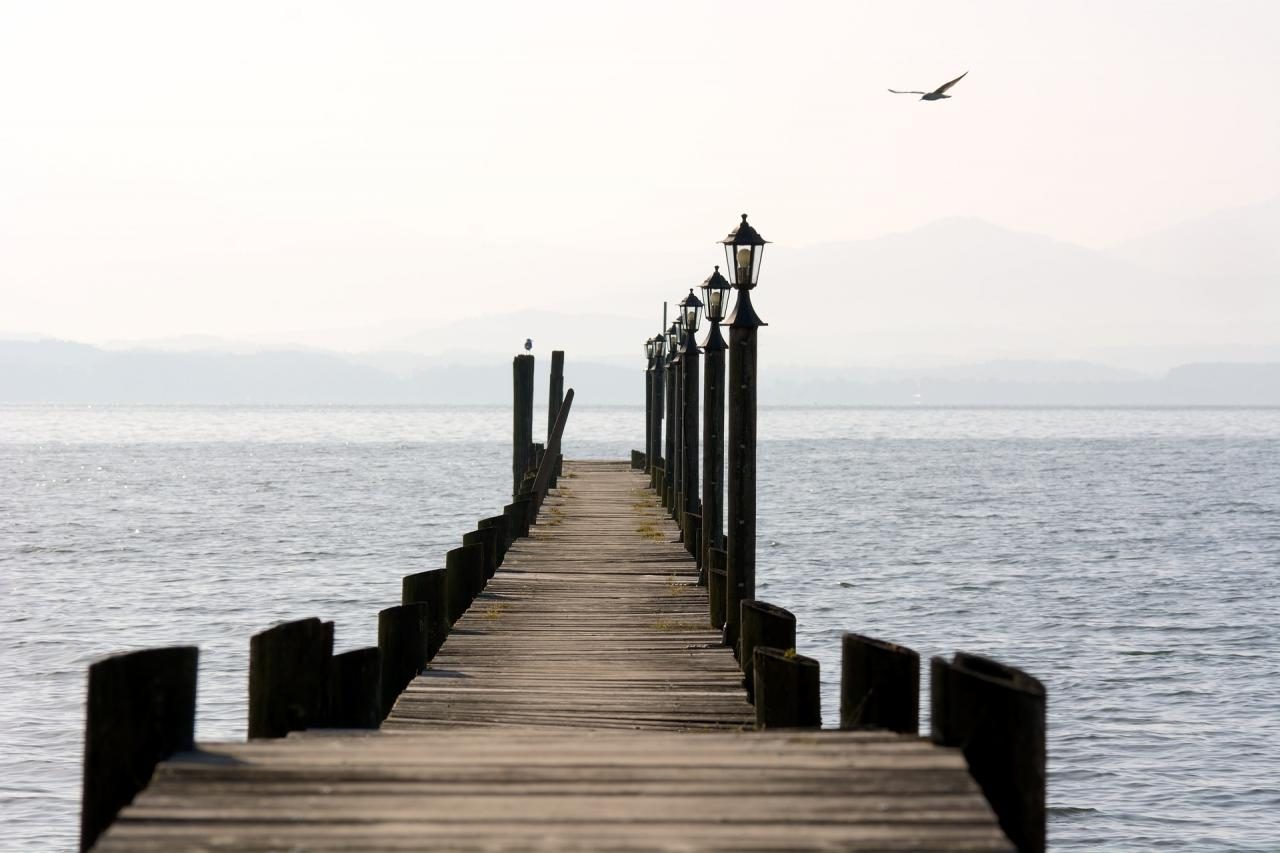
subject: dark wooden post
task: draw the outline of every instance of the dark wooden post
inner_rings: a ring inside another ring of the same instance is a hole
[[[735,650],[744,676],[744,684],[749,700],[754,697],[754,649],[761,646],[794,651],[796,643],[796,620],[794,615],[785,609],[760,600],[746,599],[741,602],[740,631],[740,646]]]
[[[520,494],[514,501],[516,508],[516,515],[518,526],[518,532],[521,537],[528,537],[532,526],[536,520],[536,506],[532,491]]]
[[[961,748],[973,777],[991,805],[1002,828],[1019,852],[1040,853],[1046,849],[1046,694],[1042,683],[1023,671],[980,656],[960,652],[949,661],[942,657],[931,658],[931,737],[936,744]]]
[[[557,350],[552,352],[548,417],[547,449],[552,447],[551,435],[564,395],[564,352]],[[556,458],[552,460],[555,466],[552,471],[549,487],[554,488],[557,484],[558,478],[561,474],[561,461],[558,452]]]
[[[341,728],[377,729],[383,718],[382,708],[380,651],[378,647],[367,647],[334,655],[331,661],[327,726]]]
[[[482,527],[463,535],[463,545],[479,545],[482,550],[482,564],[481,591],[496,571],[497,549],[497,531],[490,527],[486,528]]]
[[[682,372],[683,412],[681,422],[683,432],[681,472],[682,489],[681,508],[686,547],[696,559],[695,538],[687,517],[691,513],[698,513],[700,496],[699,487],[699,406],[701,386],[699,367],[699,353],[693,332],[687,332],[686,342],[681,356]],[[700,581],[705,585],[705,580],[700,577]]]
[[[513,416],[513,496],[520,493],[525,474],[529,469],[531,460],[530,456],[533,442],[532,421],[533,416],[534,370],[535,359],[531,354],[516,355],[513,360],[513,385],[514,393]]]
[[[378,613],[378,646],[380,653],[381,712],[384,717],[389,713],[401,692],[426,665],[429,659],[431,618],[429,604],[424,601],[387,608]]]
[[[878,728],[906,734],[917,734],[919,730],[919,655],[906,647],[852,633],[844,633],[842,637],[842,666],[840,704],[840,729]]]
[[[430,628],[429,632],[428,659],[432,659],[446,640],[451,626],[447,569],[436,569],[405,576],[402,580],[402,604],[426,603],[429,607]]]
[[[309,618],[277,625],[253,636],[250,641],[248,706],[248,737],[253,738],[277,738],[315,725],[324,718],[329,678],[328,670],[333,648],[333,623]]]
[[[727,555],[723,549],[713,548],[707,551],[709,559],[708,582],[709,617],[711,626],[717,629],[722,629],[725,623],[726,587],[725,571]]]
[[[483,588],[484,578],[483,547],[479,545],[466,545],[446,552],[447,589],[450,623],[455,624]]]
[[[191,750],[194,746],[198,653],[197,647],[166,647],[111,656],[91,664],[88,674],[79,850],[88,851],[126,805],[147,785],[157,764],[176,753]]]
[[[706,364],[704,382],[703,421],[702,520],[703,566],[711,566],[710,551],[724,547],[722,519],[723,515],[724,467],[724,403],[725,353],[727,346],[720,332],[718,322],[712,322],[703,346]]]
[[[814,659],[795,654],[794,649],[787,650],[757,645],[754,650],[754,703],[757,729],[788,728],[821,728],[819,664]]]
[[[495,569],[501,566],[507,549],[510,544],[507,532],[507,520],[505,516],[500,515],[483,519],[477,524],[480,529],[490,528],[494,530],[495,536],[494,542],[496,551]]]
[[[663,479],[662,504],[670,512],[675,503],[674,497],[676,484],[676,401],[678,397],[676,390],[676,365],[674,360],[677,353],[667,351],[667,364],[663,366],[663,381],[667,389],[667,406],[666,443],[667,451],[663,456]]]

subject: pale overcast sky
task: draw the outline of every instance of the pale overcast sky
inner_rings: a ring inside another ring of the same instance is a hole
[[[745,210],[766,236],[784,247],[869,238],[959,215],[1096,248],[1225,208],[1261,202],[1280,194],[1279,2],[693,2],[593,3],[7,2],[0,5],[0,332],[36,332],[89,341],[196,334],[269,337],[298,331],[436,323],[472,314],[535,307],[632,315],[702,277],[719,258],[715,243]],[[885,88],[930,89],[967,70],[951,100],[925,104]]]

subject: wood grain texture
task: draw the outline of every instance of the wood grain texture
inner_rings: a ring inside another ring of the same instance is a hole
[[[150,784],[96,846],[100,851],[717,850],[1011,850],[957,750],[939,748],[918,737],[871,731],[750,731],[754,713],[742,690],[740,669],[709,623],[705,589],[696,587],[697,572],[641,473],[619,463],[566,462],[559,489],[551,493],[529,538],[514,542],[499,572],[463,616],[427,670],[407,687],[379,732],[317,731],[296,733],[285,739],[207,745],[160,764]]]

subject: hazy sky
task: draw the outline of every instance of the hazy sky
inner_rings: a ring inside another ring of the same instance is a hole
[[[1262,201],[1280,193],[1279,2],[692,2],[627,4],[596,1],[576,3],[113,3],[9,2],[0,4],[0,332],[41,332],[88,341],[195,334],[267,336],[364,326],[434,324],[467,315],[535,306],[633,315],[701,278],[720,257],[715,244],[745,209],[768,239],[790,246],[866,238],[961,214],[1090,246],[1104,246],[1219,209]],[[931,88],[968,69],[952,100],[923,104],[885,88]]]

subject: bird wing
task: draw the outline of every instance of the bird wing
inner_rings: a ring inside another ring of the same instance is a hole
[[[966,71],[965,73],[954,79],[944,84],[934,91],[932,94],[940,94],[944,93],[966,76],[968,72]]]
[[[888,89],[889,92],[899,94],[919,94],[923,95],[928,93],[921,91],[904,91],[898,90]]]

